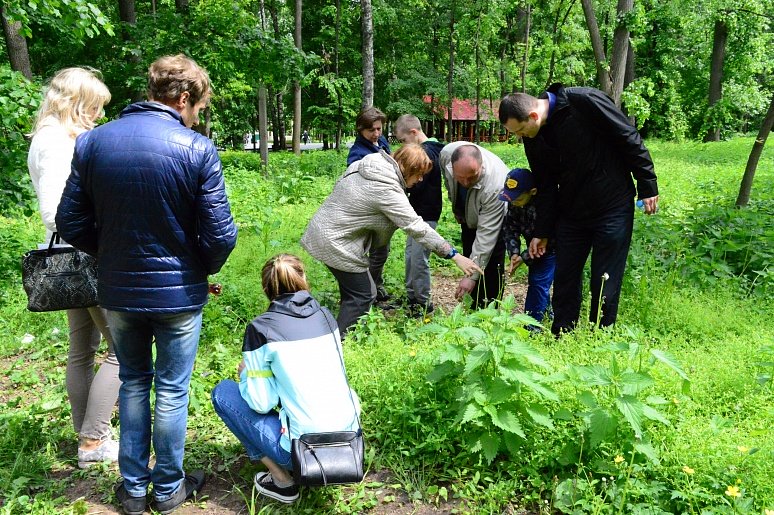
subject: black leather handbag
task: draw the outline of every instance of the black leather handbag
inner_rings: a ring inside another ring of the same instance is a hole
[[[28,311],[41,312],[91,307],[97,305],[97,263],[95,258],[72,247],[55,247],[54,243],[59,243],[58,233],[53,233],[48,248],[40,250],[32,250],[25,253],[22,258],[22,272],[23,286],[28,297]]]
[[[363,480],[364,442],[360,421],[346,374],[343,359],[335,337],[333,336],[334,343],[340,358],[350,397],[357,418],[358,426],[357,431],[351,431],[316,433],[307,433],[291,441],[291,458],[293,469],[293,476],[296,483],[303,486],[324,486],[340,484],[357,483]]]

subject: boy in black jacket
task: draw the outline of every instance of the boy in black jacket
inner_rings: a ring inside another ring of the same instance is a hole
[[[439,155],[444,145],[433,138],[428,138],[422,129],[419,119],[413,115],[405,114],[398,118],[395,124],[395,135],[402,144],[409,143],[420,143],[433,164],[432,171],[425,175],[422,181],[407,190],[409,201],[414,209],[431,227],[436,228],[442,209],[442,176],[439,164]],[[430,251],[424,248],[410,237],[407,237],[405,256],[405,281],[410,313],[417,316],[434,311],[434,307],[431,300],[431,274],[429,264]]]

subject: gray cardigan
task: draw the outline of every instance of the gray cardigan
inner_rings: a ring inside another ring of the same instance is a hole
[[[422,245],[442,257],[447,256],[453,247],[447,242],[414,211],[405,192],[405,181],[397,163],[387,154],[383,151],[366,156],[351,164],[336,184],[333,190],[312,218],[301,240],[301,245],[312,256],[333,269],[359,274],[369,269],[369,250],[387,245],[396,229],[400,228]]]

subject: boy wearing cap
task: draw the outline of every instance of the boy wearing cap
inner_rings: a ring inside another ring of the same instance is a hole
[[[532,198],[538,193],[532,173],[527,169],[515,168],[507,174],[503,189],[499,196],[500,200],[508,202],[508,209],[503,224],[503,232],[507,251],[510,257],[509,276],[523,263],[529,267],[528,288],[525,303],[525,312],[540,323],[549,306],[551,285],[553,281],[556,257],[552,245],[548,245],[547,251],[541,258],[529,259],[528,247],[521,253],[520,237],[524,237],[527,247],[534,235],[537,210]]]

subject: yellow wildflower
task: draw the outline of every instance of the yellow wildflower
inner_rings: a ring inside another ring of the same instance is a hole
[[[672,398],[672,402],[674,405],[678,405],[679,403],[680,402],[678,398],[674,397]]]
[[[734,498],[741,496],[740,488],[734,485],[729,485],[726,490],[725,493],[727,495]]]
[[[430,317],[425,317],[424,319],[424,323],[426,323],[426,324],[431,322],[431,321]]]
[[[624,461],[624,457],[620,455],[617,455],[614,459],[614,463],[619,464]]]
[[[694,474],[695,470],[690,467],[686,465],[682,468],[683,472],[689,475],[690,475]]]
[[[774,515],[774,509],[765,509],[764,511],[764,515]]]
[[[738,451],[743,454],[748,452],[749,450],[749,448],[745,446],[737,446]]]
[[[412,350],[409,351],[409,355],[412,357],[415,357],[416,355],[416,351],[412,349]]]

